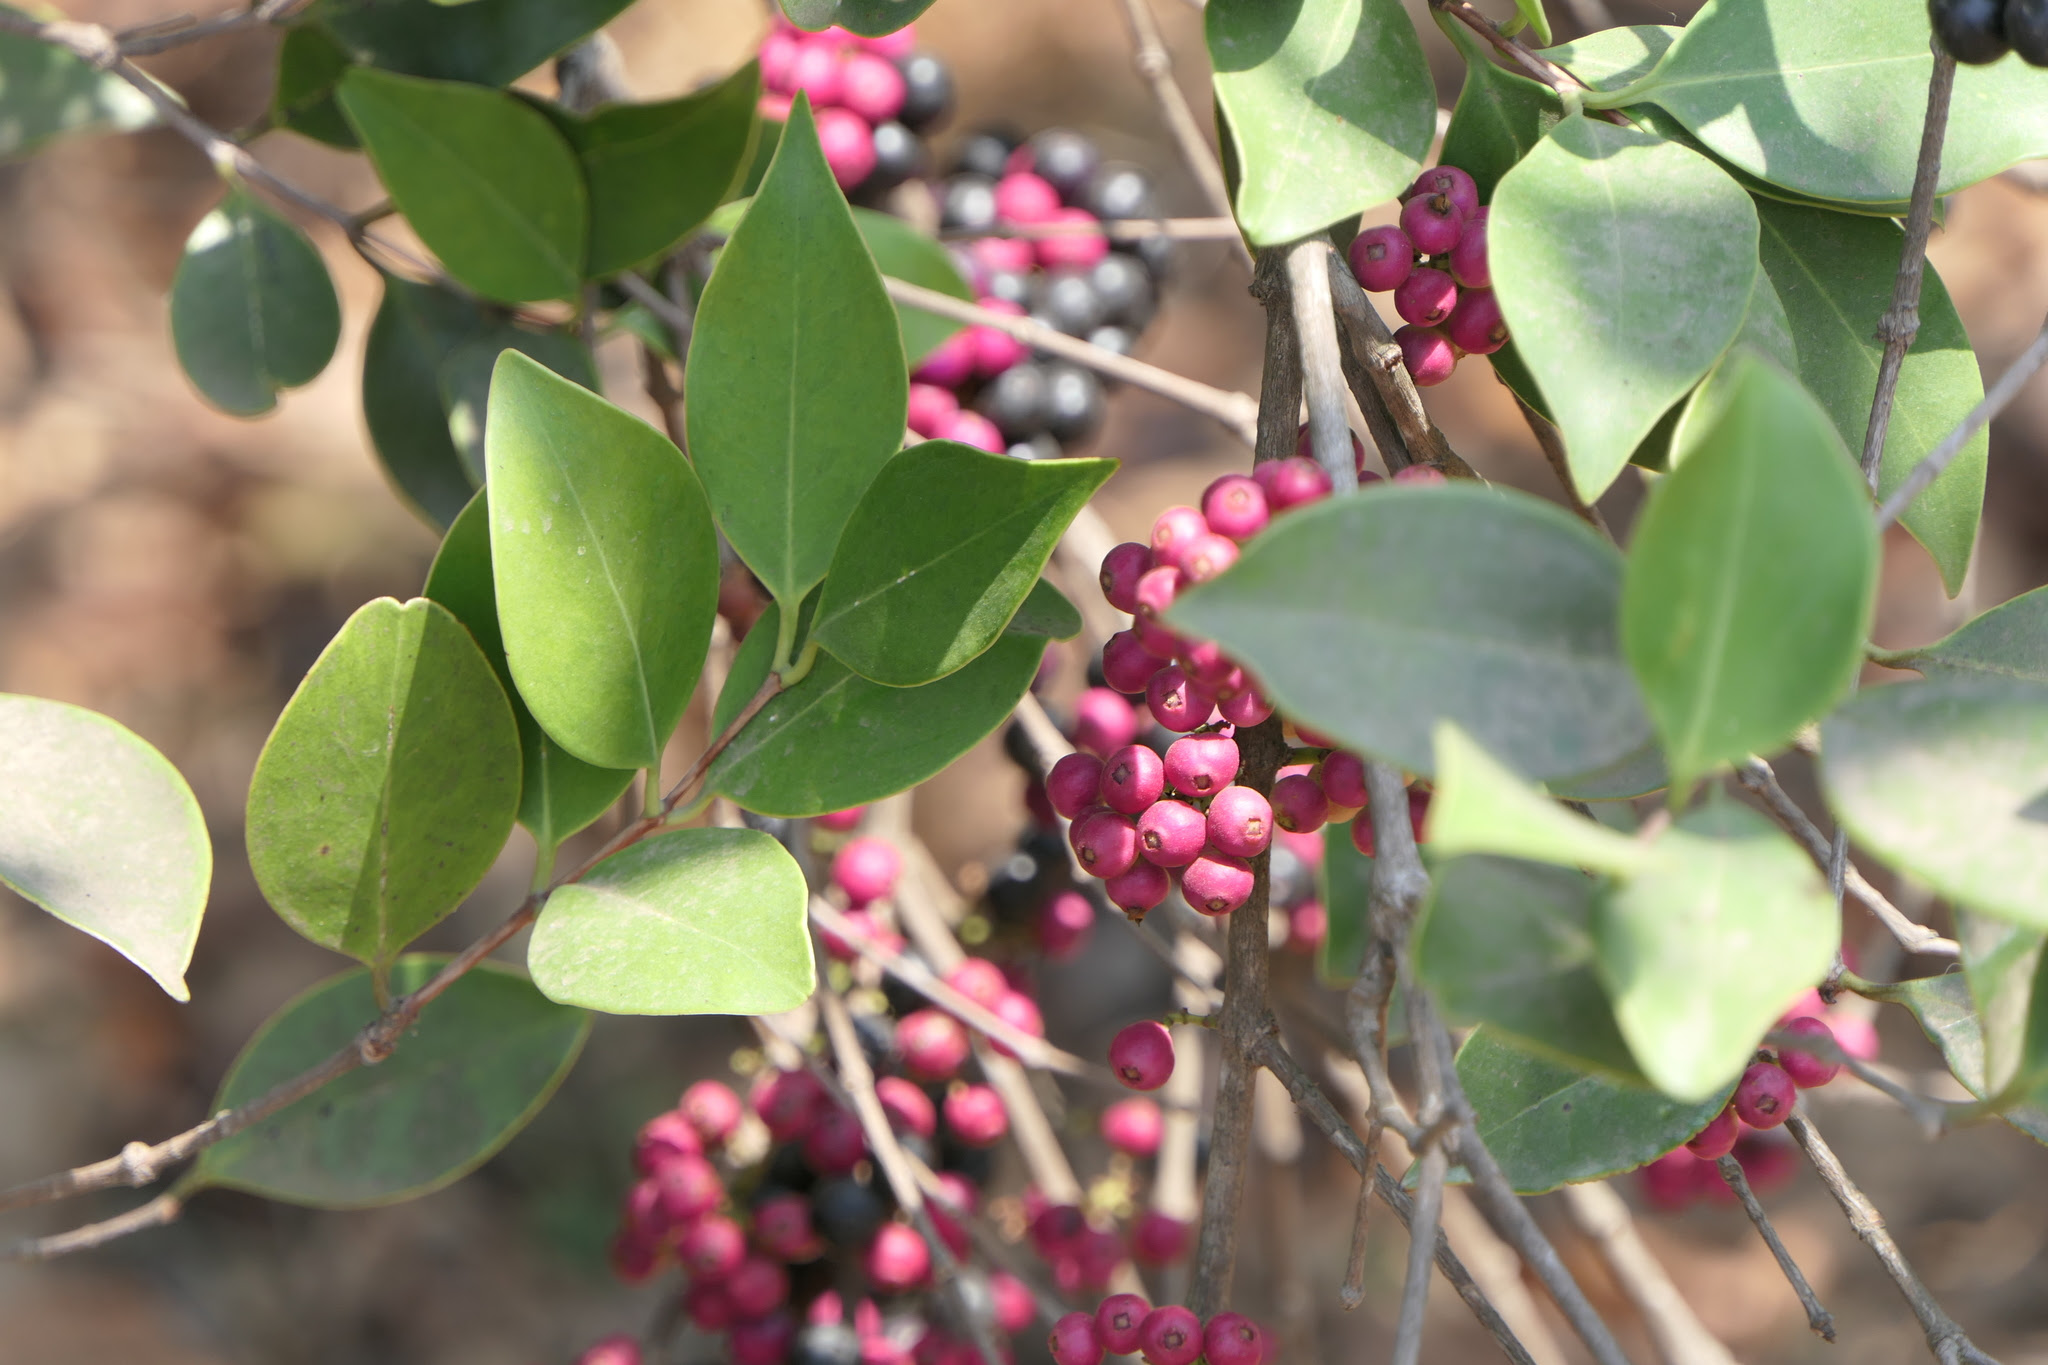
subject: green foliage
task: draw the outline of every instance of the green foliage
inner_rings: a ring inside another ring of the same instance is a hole
[[[934,440],[909,448],[884,465],[849,519],[823,586],[811,637],[861,676],[890,686],[913,687],[944,677],[974,660],[997,640],[1035,585],[1052,550],[1075,516],[1117,466],[1110,460],[1023,460]]]
[[[199,806],[179,772],[152,746],[107,716],[64,703],[0,693],[0,884],[123,954],[180,1002],[190,998],[184,978],[206,905],[212,868],[212,848]]]
[[[521,355],[507,353],[499,359],[491,389],[487,449],[491,546],[499,616],[510,667],[522,698],[546,733],[572,755],[602,768],[654,767],[691,694],[707,650],[717,600],[718,548],[708,506],[692,467],[661,433]]]
[[[322,0],[304,15],[302,25],[322,31],[357,64],[413,76],[491,86],[508,85],[616,17],[631,0],[476,0],[453,7],[426,0]]]
[[[1738,334],[1757,272],[1757,216],[1748,196],[1709,160],[1671,141],[1583,118],[1565,119],[1498,184],[1488,231],[1490,263],[1502,312],[1517,340],[1517,353],[1540,387],[1546,408],[1566,438],[1573,482],[1589,501],[1604,492],[1663,413],[1697,383]]]
[[[383,597],[360,607],[326,648],[295,692],[265,744],[249,787],[246,833],[251,868],[267,900],[285,921],[311,941],[379,967],[391,962],[410,941],[446,916],[482,879],[507,839],[518,807],[521,772],[518,735],[504,692],[470,634],[440,605],[419,598],[405,604]]]
[[[157,113],[147,97],[114,74],[100,72],[66,50],[25,35],[0,32],[0,163],[26,156],[58,136],[105,131],[125,132],[147,127],[156,122]],[[22,10],[0,4],[0,12],[21,17]]]
[[[1536,45],[1547,45],[1552,42],[1552,30],[1541,0],[1515,0],[1517,19],[1506,31],[1511,33],[1527,26]]]
[[[539,989],[555,1000],[619,1014],[768,1014],[794,1009],[808,999],[815,985],[804,873],[773,837],[755,830],[706,828],[678,830],[649,837],[610,857],[579,882],[557,889],[548,899],[528,950],[529,965]]]
[[[1327,985],[1344,986],[1355,980],[1363,968],[1369,935],[1370,887],[1374,859],[1358,852],[1345,825],[1332,825],[1325,830],[1320,890],[1327,917],[1326,935],[1317,955],[1317,974]]]
[[[368,152],[388,193],[416,232],[458,280],[486,297],[508,302],[575,297],[581,280],[588,237],[588,199],[575,153],[542,113],[511,94],[454,82],[426,80],[359,67],[342,78],[339,103]]]
[[[1594,90],[1606,91],[1623,88],[1651,72],[1684,29],[1666,25],[1632,25],[1599,30],[1574,41],[1543,49],[1540,55],[1561,66]]]
[[[1981,1099],[1987,1097],[1983,1034],[1978,1009],[1966,976],[1959,971],[1896,983],[1858,983],[1855,989],[1870,998],[1902,1005],[1912,1013],[1928,1038],[1938,1046],[1951,1072],[1970,1093]],[[2048,1145],[2048,1100],[2040,1103],[2008,1103],[2001,1105],[1998,1117],[2038,1142]]]
[[[1234,196],[1238,224],[1254,245],[1275,245],[1307,235],[1396,195],[1416,176],[1435,132],[1436,90],[1414,29],[1399,0],[1303,0],[1278,6],[1265,0],[1211,0],[1204,15],[1216,97],[1238,175]]]
[[[1061,641],[1073,640],[1083,628],[1083,619],[1074,604],[1048,582],[1042,579],[1034,584],[1006,628],[1009,632]]]
[[[946,248],[933,238],[902,219],[868,209],[853,208],[853,219],[881,274],[903,280],[971,302],[974,294],[959,272]],[[908,306],[895,306],[907,363],[912,369],[962,327],[960,323]]]
[[[2040,929],[2023,927],[1967,911],[1958,911],[1956,929],[1963,969],[1975,1007],[1982,1043],[1982,1086],[1987,1093],[2021,1101],[2048,1089],[2048,973],[2041,969],[2047,937]]]
[[[299,1205],[321,1208],[361,1208],[416,1198],[452,1183],[497,1152],[540,1111],[572,1066],[590,1029],[588,1014],[546,1000],[517,969],[486,961],[462,976],[429,1005],[389,1058],[374,1067],[358,1069],[204,1151],[185,1187],[230,1187]],[[358,968],[320,983],[285,1006],[254,1035],[230,1070],[214,1103],[215,1112],[245,1104],[349,1046],[360,1028],[378,1013],[369,973]],[[446,956],[408,955],[393,963],[390,985],[399,994],[422,987],[449,960]]]
[[[361,145],[336,100],[336,86],[351,64],[349,51],[323,27],[304,25],[288,29],[279,48],[279,62],[270,110],[270,117],[277,126],[338,148],[353,149]]]
[[[1430,851],[1438,858],[1480,853],[1535,859],[1625,876],[1644,870],[1654,858],[1653,846],[1638,842],[1576,815],[1524,784],[1455,724],[1440,722],[1434,740],[1437,781],[1429,818]]]
[[[1941,640],[1929,645],[1895,651],[1871,650],[1871,657],[1890,667],[1916,669],[1930,678],[1980,676],[2002,677],[2048,685],[2048,587],[2025,593],[1975,618]]]
[[[907,372],[893,312],[878,273],[819,147],[807,100],[799,98],[766,179],[723,252],[701,301],[687,366],[688,444],[723,533],[777,601],[792,610],[824,576],[843,528],[868,484],[903,443]]]
[[[1463,168],[1474,180],[1482,203],[1489,203],[1501,178],[1537,145],[1562,116],[1561,105],[1549,88],[1497,65],[1486,55],[1478,38],[1459,22],[1440,15],[1438,22],[1465,58],[1464,81],[1440,152],[1439,163]]]
[[[836,24],[862,36],[877,37],[896,31],[918,18],[934,0],[781,0],[783,12],[798,26],[814,33]]]
[[[1874,603],[1879,553],[1866,490],[1826,414],[1798,384],[1767,363],[1737,352],[1703,391],[1681,426],[1677,467],[1656,488],[1634,532],[1622,604],[1622,640],[1661,736],[1676,795],[1720,764],[1776,749],[1847,690],[1858,666]]]
[[[189,236],[170,291],[171,328],[182,368],[207,400],[227,412],[247,418],[271,411],[279,391],[311,382],[329,362],[339,338],[341,312],[332,282],[318,251],[293,224],[265,206],[238,185],[231,185],[223,202],[200,220]]]
[[[1561,509],[1524,494],[1466,484],[1433,488],[1389,487],[1287,513],[1224,575],[1185,594],[1169,612],[1170,624],[1221,644],[1251,667],[1283,711],[1351,746],[1425,774],[1434,770],[1430,739],[1439,720],[1453,720],[1520,771],[1544,779],[1597,769],[1635,750],[1649,738],[1648,724],[1621,653],[1616,628],[1622,564],[1615,549]],[[1486,546],[1485,554],[1444,555],[1443,546]]]

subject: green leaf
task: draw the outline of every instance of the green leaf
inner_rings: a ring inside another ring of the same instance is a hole
[[[1987,1093],[2026,1096],[2048,1077],[2048,1003],[2042,999],[2048,975],[2041,970],[2047,936],[2039,929],[2023,927],[1965,910],[1958,910],[1956,928],[1962,964],[1976,1008],[1982,1044],[1982,1082]]]
[[[1598,963],[1621,1029],[1642,1072],[1665,1093],[1690,1101],[1726,1091],[1788,1001],[1827,972],[1839,940],[1839,920],[1831,894],[1809,859],[1790,839],[1746,807],[1720,802],[1682,815],[1654,844],[1655,860],[1603,896],[1593,920]]]
[[[1767,270],[1759,270],[1736,345],[1749,348],[1766,357],[1789,373],[1799,373],[1798,348],[1792,333],[1792,323],[1782,298]]]
[[[460,342],[441,359],[438,385],[448,431],[471,484],[480,487],[486,475],[489,396],[498,359],[507,351],[515,351],[596,395],[598,382],[591,350],[579,337],[564,331],[537,331],[506,320],[493,323],[483,331]]]
[[[1519,350],[1566,439],[1574,484],[1588,501],[1603,493],[1662,414],[1703,376],[1739,332],[1757,271],[1757,218],[1749,196],[1705,157],[1659,137],[1582,118],[1565,119],[1498,184],[1488,230],[1496,293]]]
[[[491,86],[506,86],[568,48],[624,11],[632,0],[480,0],[453,7],[422,0],[320,0],[303,22],[324,29],[359,64],[413,76]]]
[[[1980,910],[2036,928],[2048,928],[2048,732],[2048,687],[2018,679],[1961,674],[1865,690],[1852,698],[1823,724],[1821,775],[1830,806],[1857,840],[1946,895]]]
[[[1429,815],[1429,850],[1434,857],[1454,858],[1467,853],[1501,855],[1566,866],[1584,867],[1623,876],[1639,872],[1655,860],[1652,848],[1573,813],[1529,787],[1493,758],[1453,722],[1439,722],[1434,741],[1436,784]]]
[[[1953,1076],[1978,1099],[1987,1098],[1983,1035],[1969,984],[1961,971],[1897,983],[1863,983],[1857,991],[1871,998],[1903,1005],[1913,1014],[1928,1038],[1939,1048]],[[1998,1117],[2039,1142],[2048,1145],[2048,1106],[2017,1104],[2003,1108]]]
[[[1215,95],[1239,173],[1234,199],[1237,221],[1254,245],[1273,245],[1297,239],[1395,196],[1415,178],[1435,133],[1436,91],[1414,27],[1398,0],[1302,0],[1277,6],[1266,0],[1210,0],[1204,17]]]
[[[628,786],[636,770],[597,767],[574,757],[545,734],[516,690],[506,657],[496,606],[487,499],[480,494],[453,520],[428,575],[422,594],[446,607],[470,632],[507,693],[519,732],[523,775],[518,818],[543,849],[552,849],[604,813]]]
[[[1844,693],[1855,677],[1874,606],[1879,554],[1866,490],[1827,416],[1796,382],[1761,360],[1738,354],[1715,384],[1725,385],[1706,423],[1686,422],[1676,469],[1659,483],[1634,532],[1622,605],[1623,642],[1663,741],[1675,794],[1718,765],[1776,750]]]
[[[383,597],[362,606],[323,651],[281,714],[258,760],[249,790],[246,835],[252,869],[267,900],[285,921],[311,941],[375,965],[389,963],[413,939],[447,915],[480,882],[506,841],[518,807],[521,772],[517,730],[503,690],[469,633],[445,608],[420,598],[405,604]]]
[[[1883,348],[1876,336],[1879,321],[1888,308],[1904,238],[1893,221],[1760,200],[1761,260],[1789,314],[1799,377],[1827,411],[1851,452],[1862,448]],[[1920,329],[1901,370],[1880,473],[1879,498],[1888,496],[1983,397],[1982,382],[1969,338],[1932,264],[1926,268],[1919,307]],[[1930,550],[1951,597],[1960,590],[1974,541],[1983,499],[1989,436],[1981,430],[1948,468],[1908,509],[1901,522]]]
[[[1724,1107],[1732,1086],[1724,1086],[1693,1104],[1645,1088],[1629,1086],[1534,1055],[1510,1044],[1489,1026],[1476,1030],[1459,1051],[1456,1069],[1474,1111],[1476,1132],[1492,1151],[1512,1187],[1520,1194],[1535,1194],[1628,1171],[1657,1158],[1692,1137]]]
[[[1054,640],[1065,641],[1075,638],[1083,628],[1083,620],[1077,608],[1054,586],[1042,579],[1035,583],[1007,627],[1010,632]]]
[[[892,688],[864,679],[822,652],[801,682],[773,698],[715,761],[707,777],[707,788],[728,796],[748,810],[773,816],[810,816],[871,802],[914,786],[937,773],[997,729],[1006,720],[1036,674],[1046,644],[1044,637],[1023,633],[1020,620],[974,662],[938,681],[918,688]],[[755,624],[737,654],[717,704],[712,730],[721,733],[762,685],[770,666],[781,609],[773,607]]]
[[[688,443],[723,533],[777,601],[793,608],[823,578],[843,529],[863,491],[902,444],[908,380],[894,313],[873,262],[820,150],[807,99],[799,98],[765,181],[723,252],[702,297],[686,370]]]
[[[1321,869],[1320,889],[1327,916],[1326,935],[1317,955],[1317,974],[1324,984],[1337,987],[1348,986],[1362,971],[1368,946],[1370,913],[1370,885],[1374,860],[1358,852],[1345,825],[1330,825],[1324,830],[1324,854]]]
[[[1116,468],[1116,461],[1089,459],[1023,461],[949,442],[931,440],[905,450],[882,468],[849,519],[828,572],[811,632],[811,638],[865,678],[897,687],[916,687],[962,668],[996,641],[1035,584],[1053,548],[1076,514]]]
[[[1662,754],[1654,742],[1648,742],[1628,755],[1600,768],[1568,778],[1554,780],[1545,784],[1550,793],[1561,800],[1597,803],[1629,800],[1665,789],[1670,782]]]
[[[783,12],[800,27],[814,33],[836,24],[862,36],[879,37],[905,27],[929,8],[933,0],[781,0]]]
[[[197,1185],[239,1189],[301,1206],[346,1210],[392,1203],[430,1193],[464,1176],[497,1152],[543,1108],[577,1059],[591,1025],[587,1013],[550,1002],[516,968],[484,961],[429,1004],[386,1061],[352,1072],[203,1152],[190,1180]],[[229,1072],[215,1101],[215,1112],[244,1104],[345,1048],[378,1011],[368,972],[357,968],[313,987],[276,1013],[249,1042]],[[442,955],[407,955],[392,965],[390,989],[400,994],[423,986],[449,959]]]
[[[2048,588],[2039,588],[2015,598],[1971,620],[1942,640],[1923,646],[1897,651],[1871,650],[1872,657],[1889,667],[1916,669],[1930,678],[1984,676],[2048,684]]]
[[[581,279],[587,239],[588,200],[574,153],[544,115],[511,94],[451,82],[426,80],[357,67],[343,78],[338,99],[366,148],[388,192],[413,229],[457,279],[487,297],[511,302],[576,296]]]
[[[1429,905],[1419,931],[1416,970],[1448,1013],[1460,1021],[1477,1023],[1555,1061],[1644,1084],[1596,972],[1593,927],[1599,884],[1575,869],[1493,856],[1457,857],[1436,866]]]
[[[1620,89],[1650,73],[1684,29],[1666,25],[1632,25],[1599,30],[1574,41],[1543,49],[1539,55],[1562,67],[1592,89],[1603,91]]]
[[[312,24],[289,28],[281,43],[270,117],[276,126],[342,149],[355,150],[360,144],[336,101],[336,87],[351,64],[349,50],[323,28]]]
[[[882,274],[972,302],[973,292],[961,276],[945,246],[901,218],[863,208],[852,209],[854,222]],[[905,305],[895,306],[907,363],[912,369],[963,325]]]
[[[1432,488],[1390,487],[1297,510],[1249,545],[1234,568],[1180,597],[1169,614],[1171,625],[1220,643],[1261,678],[1282,710],[1348,745],[1425,774],[1433,770],[1431,737],[1439,720],[1451,719],[1513,768],[1538,779],[1578,774],[1624,757],[1649,739],[1649,726],[1616,639],[1622,561],[1614,548],[1560,508],[1524,494],[1467,484]],[[1485,545],[1486,554],[1445,555],[1450,545]]]
[[[525,357],[509,351],[498,360],[490,397],[487,489],[498,612],[511,669],[523,699],[548,735],[578,759],[608,768],[654,767],[698,680],[717,606],[718,548],[703,490],[677,448],[651,427]]]
[[[188,238],[169,295],[172,334],[181,366],[202,395],[213,405],[238,416],[257,416],[274,408],[278,391],[311,382],[329,362],[340,337],[340,307],[332,282],[320,254],[297,227],[234,185],[221,204],[201,219]]]
[[[0,882],[64,922],[115,948],[180,1002],[191,998],[184,977],[205,911],[212,867],[212,846],[198,803],[178,771],[154,747],[108,717],[66,703],[0,693]]]
[[[1520,25],[1526,25],[1537,45],[1549,45],[1553,40],[1551,27],[1543,6],[1543,0],[1515,0]]]
[[[1593,105],[1653,103],[1677,118],[1719,156],[1762,179],[1820,199],[1869,202],[1904,201],[1910,196],[1932,63],[1926,7],[1918,0],[1870,0],[1845,24],[1839,11],[1804,0],[1712,0],[1697,13],[1654,71],[1628,88],[1588,102]],[[2048,77],[2012,59],[1984,67],[1959,67],[1943,151],[1939,192],[1946,194],[2030,157],[2048,154]]]
[[[559,888],[548,898],[527,956],[536,983],[550,998],[616,1014],[770,1014],[803,1005],[816,986],[807,915],[808,892],[802,869],[773,837],[751,829],[682,829],[650,837],[610,857],[580,882]]]
[[[153,125],[158,115],[147,97],[114,74],[96,71],[91,65],[58,46],[22,34],[0,33],[0,162],[24,157],[58,136],[106,131],[129,132]],[[0,4],[0,13],[30,18],[20,9]]]
[[[1456,20],[1440,18],[1439,23],[1465,58],[1465,78],[1439,155],[1440,164],[1459,167],[1473,177],[1482,203],[1490,203],[1500,178],[1543,140],[1546,133],[1562,116],[1562,106],[1548,87],[1498,66],[1487,56],[1478,38]]]
[[[584,119],[549,106],[545,111],[574,149],[589,196],[591,222],[584,274],[596,279],[629,269],[662,252],[700,225],[721,202],[750,157],[759,87],[758,64],[750,62],[722,81],[690,96],[658,103],[610,105]]]

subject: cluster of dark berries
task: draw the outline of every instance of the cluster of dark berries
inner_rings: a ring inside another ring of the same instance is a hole
[[[779,15],[758,52],[763,90],[759,108],[763,118],[780,124],[787,119],[792,100],[800,92],[810,97],[822,152],[838,183],[850,195],[873,197],[916,175],[925,158],[920,136],[942,121],[953,104],[952,78],[944,64],[932,54],[917,52],[911,27],[877,38],[860,37],[836,26],[817,33],[804,33]]]
[[[1361,231],[1349,247],[1350,266],[1363,289],[1394,292],[1395,307],[1405,324],[1395,334],[1406,367],[1417,386],[1432,386],[1448,379],[1463,354],[1492,354],[1510,337],[1492,288],[1487,253],[1487,208],[1481,206],[1472,176],[1454,166],[1440,166],[1425,170],[1403,195],[1399,226],[1378,226]]]
[[[1236,1312],[1220,1312],[1204,1322],[1192,1310],[1180,1305],[1151,1306],[1141,1295],[1126,1293],[1104,1298],[1094,1313],[1071,1312],[1057,1320],[1048,1343],[1055,1365],[1099,1365],[1106,1355],[1138,1356],[1149,1365],[1191,1365],[1199,1359],[1210,1365],[1263,1365],[1274,1358],[1277,1342],[1254,1321]]]
[[[1933,31],[1943,46],[1959,63],[1986,64],[1999,60],[2009,52],[2017,52],[2024,61],[2037,67],[2048,66],[2048,0],[1927,0]]]

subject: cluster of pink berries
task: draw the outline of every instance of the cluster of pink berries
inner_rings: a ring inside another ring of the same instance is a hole
[[[1149,1365],[1191,1365],[1200,1358],[1210,1365],[1267,1365],[1275,1356],[1277,1342],[1253,1320],[1235,1312],[1221,1312],[1204,1322],[1191,1310],[1178,1304],[1153,1307],[1139,1294],[1123,1293],[1105,1298],[1094,1313],[1072,1312],[1057,1320],[1048,1343],[1055,1365],[1099,1365],[1106,1355],[1139,1356]]]
[[[923,155],[918,133],[939,122],[952,106],[951,77],[937,59],[917,52],[911,27],[877,38],[861,37],[836,26],[817,33],[804,33],[779,15],[758,53],[763,91],[758,108],[764,120],[785,122],[796,94],[806,94],[814,111],[821,150],[839,185],[848,192],[882,190],[913,175]]]
[[[1370,291],[1393,291],[1396,310],[1406,324],[1395,333],[1407,369],[1417,386],[1431,386],[1447,380],[1463,354],[1492,354],[1510,338],[1493,290],[1487,256],[1487,208],[1480,206],[1476,184],[1468,173],[1453,166],[1440,166],[1425,170],[1403,195],[1399,225],[1377,226],[1360,232],[1349,249],[1350,266],[1362,287]]]

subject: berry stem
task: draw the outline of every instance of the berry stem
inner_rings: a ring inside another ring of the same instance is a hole
[[[1822,1304],[1799,1266],[1785,1247],[1749,1184],[1738,1160],[1731,1154],[1720,1157],[1717,1162],[1718,1173],[1741,1204],[1775,1259],[1805,1310],[1810,1330],[1832,1344],[1836,1337],[1833,1317]]]

